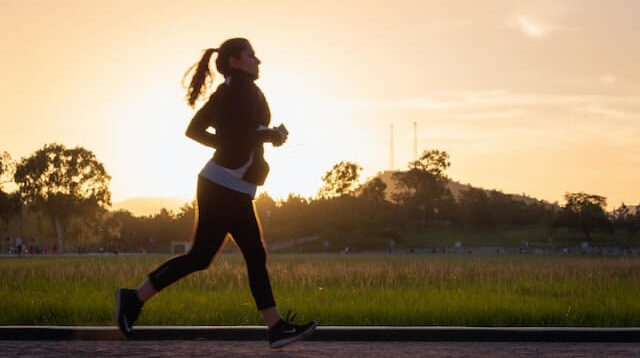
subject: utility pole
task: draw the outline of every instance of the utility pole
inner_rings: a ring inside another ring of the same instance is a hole
[[[390,127],[390,170],[394,170],[394,153],[393,128],[393,124],[391,124]]]
[[[414,140],[413,147],[414,161],[417,161],[418,159],[417,140],[417,123],[415,122],[413,122],[414,132]]]

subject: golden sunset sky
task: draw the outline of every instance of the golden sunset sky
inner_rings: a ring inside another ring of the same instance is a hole
[[[214,151],[183,136],[193,112],[186,104],[180,81],[186,69],[200,58],[202,50],[232,37],[248,37],[262,63],[258,83],[270,103],[273,124],[285,123],[290,132],[289,140],[282,148],[265,147],[272,171],[263,189],[278,199],[292,192],[308,196],[316,195],[325,171],[341,159],[360,163],[364,179],[389,168],[389,125],[395,125],[395,169],[404,169],[413,156],[413,121],[418,123],[418,151],[436,148],[450,152],[452,165],[447,174],[459,182],[563,203],[563,193],[580,191],[607,196],[609,207],[640,202],[640,1],[401,1],[188,1],[26,1],[0,0],[0,32],[2,80],[0,84],[0,151],[6,150],[16,159],[29,155],[47,143],[58,142],[70,147],[82,146],[93,151],[111,175],[112,201],[141,196],[179,196],[189,199],[195,195],[196,176]],[[215,87],[223,76],[216,73]]]

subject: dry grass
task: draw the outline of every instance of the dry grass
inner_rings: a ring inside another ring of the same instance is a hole
[[[282,311],[291,308],[297,312],[300,321],[313,318],[326,325],[439,325],[498,326],[638,326],[640,322],[640,258],[483,256],[384,255],[270,255],[268,266],[277,302]],[[126,257],[93,257],[0,259],[0,324],[113,325],[113,293],[118,286],[135,287],[168,256],[130,256]],[[189,276],[164,290],[146,305],[139,324],[197,325],[262,324],[250,293],[244,263],[240,256],[225,254],[217,257],[208,269]]]

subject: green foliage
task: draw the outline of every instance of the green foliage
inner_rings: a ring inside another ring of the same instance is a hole
[[[0,190],[0,223],[7,228],[10,218],[20,213],[21,207],[21,199],[19,193],[12,193],[8,194]]]
[[[419,160],[409,163],[409,170],[405,172],[399,172],[393,173],[393,179],[397,184],[400,189],[399,193],[394,195],[394,201],[405,206],[409,220],[415,223],[420,223],[421,227],[425,226],[438,214],[440,205],[445,207],[451,203],[450,197],[452,193],[448,193],[447,184],[447,178],[444,172],[450,165],[448,152],[436,150],[428,150],[423,152]]]
[[[637,232],[640,231],[640,205],[636,206],[633,214],[627,205],[626,206],[623,202],[620,207],[616,208],[613,212],[611,216],[612,223],[614,228],[624,230],[628,235],[629,239],[632,239]]]
[[[545,224],[549,217],[554,215],[552,207],[542,202],[536,202],[529,204],[523,202],[501,192],[494,190],[487,192],[481,189],[471,188],[462,192],[458,203],[459,208],[460,220],[465,226],[475,228],[495,228],[500,225],[506,226],[523,227],[530,225]]]
[[[365,183],[362,187],[360,191],[359,197],[366,202],[371,205],[380,205],[386,201],[386,195],[385,193],[387,186],[380,177],[375,177]]]
[[[565,199],[567,202],[563,209],[560,219],[568,226],[576,228],[580,230],[584,233],[586,240],[590,241],[592,232],[597,229],[611,229],[610,223],[604,211],[606,204],[606,198],[596,195],[581,192],[577,193],[565,193]]]
[[[445,170],[451,166],[449,154],[445,151],[435,149],[431,150],[426,150],[423,152],[418,160],[409,163],[409,169],[414,169],[431,174],[433,177],[446,179]]]
[[[72,217],[79,215],[88,216],[92,214],[99,214],[101,208],[111,205],[108,185],[111,178],[92,152],[86,149],[79,147],[68,149],[62,145],[54,143],[45,146],[29,157],[22,159],[17,166],[14,177],[22,197],[31,207],[43,212],[51,218],[56,224],[58,234],[60,251],[63,246],[64,227],[69,224]]]
[[[459,205],[462,219],[465,223],[469,224],[473,227],[486,227],[495,226],[495,221],[494,216],[490,208],[490,199],[483,189],[469,188],[469,190],[463,192],[459,201]]]
[[[6,228],[8,225],[9,219],[20,212],[21,208],[21,198],[19,193],[7,193],[3,191],[3,185],[12,182],[16,167],[16,163],[11,158],[11,157],[7,151],[0,153],[0,224]]]
[[[13,181],[13,177],[16,169],[16,163],[12,159],[8,152],[4,151],[5,152],[0,153],[0,191],[2,191],[4,185],[9,183]]]
[[[356,163],[345,161],[341,161],[333,166],[322,178],[324,184],[319,191],[319,197],[324,198],[328,198],[353,194],[356,188],[359,177],[359,173],[362,167]]]

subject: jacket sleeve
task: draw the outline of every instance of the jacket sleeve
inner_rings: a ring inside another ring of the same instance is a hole
[[[202,144],[213,148],[217,148],[219,141],[218,136],[213,133],[207,132],[207,129],[213,125],[216,117],[215,110],[215,92],[205,104],[199,109],[191,120],[185,132],[186,136]]]
[[[269,117],[270,115],[266,100],[259,90],[247,88],[246,88],[229,93],[229,115],[224,125],[229,133],[238,140],[247,142],[251,147],[266,142],[279,142],[281,134],[273,129],[259,129],[260,124],[254,122],[256,117],[262,115]],[[257,113],[261,110],[267,111],[265,113]]]

